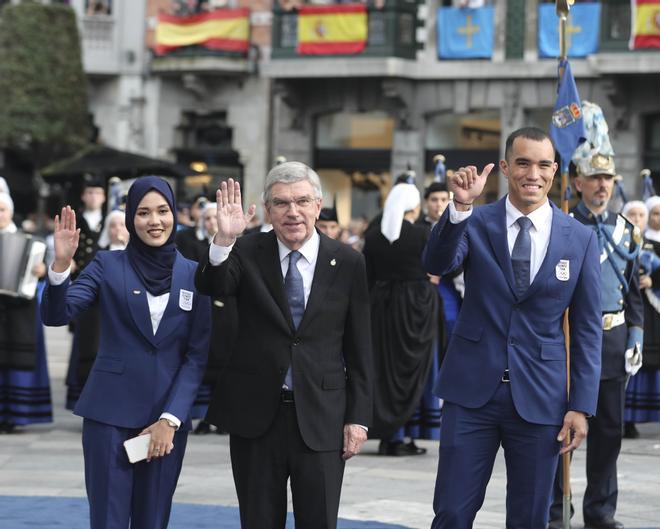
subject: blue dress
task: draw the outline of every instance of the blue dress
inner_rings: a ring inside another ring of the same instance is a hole
[[[31,424],[52,422],[52,404],[43,327],[39,310],[39,302],[45,283],[40,281],[35,299],[30,304],[35,312],[36,356],[34,369],[0,368],[0,423],[8,423],[13,425],[22,426]]]

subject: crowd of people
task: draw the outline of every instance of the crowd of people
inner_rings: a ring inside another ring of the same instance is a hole
[[[214,198],[201,197],[180,208],[167,181],[151,176],[135,180],[121,208],[104,215],[105,183],[92,179],[85,182],[79,212],[65,206],[54,220],[47,257],[28,272],[41,280],[34,296],[0,295],[0,428],[5,434],[30,424],[53,421],[43,325],[70,325],[73,334],[65,406],[83,418],[82,437],[91,528],[166,527],[190,431],[228,433],[242,528],[284,528],[289,480],[297,528],[335,528],[345,463],[360,451],[367,437],[378,439],[380,456],[421,456],[427,452],[416,440],[440,440],[432,529],[471,527],[483,500],[498,448],[504,447],[507,466],[507,528],[561,527],[562,491],[560,453],[572,452],[587,437],[587,486],[582,507],[586,526],[598,529],[618,529],[616,463],[623,436],[639,436],[635,424],[660,421],[660,197],[627,203],[620,214],[609,210],[616,174],[613,157],[599,153],[575,157],[577,204],[567,216],[547,199],[557,167],[552,140],[537,128],[523,128],[509,136],[499,170],[508,180],[508,194],[496,203],[474,207],[494,166],[461,168],[420,190],[409,172],[396,180],[375,220],[355,219],[342,229],[335,207],[324,207],[320,179],[313,169],[299,162],[279,162],[267,175],[263,194],[264,220],[257,220],[255,204],[244,209],[239,183],[223,181]],[[0,180],[0,237],[17,235],[10,189]],[[123,450],[123,441],[149,434],[143,461],[132,465]],[[563,315],[570,308],[570,389],[568,396]]]

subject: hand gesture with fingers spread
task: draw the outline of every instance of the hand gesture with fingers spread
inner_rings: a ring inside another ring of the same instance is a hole
[[[70,265],[78,246],[80,230],[76,228],[76,218],[75,213],[69,205],[61,209],[61,214],[56,216],[54,222],[54,247],[55,259],[53,263],[53,270],[56,272],[64,272]]]
[[[496,164],[491,163],[485,166],[481,174],[479,174],[475,166],[461,167],[448,178],[448,189],[453,193],[456,203],[467,206],[471,205],[473,201],[479,197],[482,193],[488,176]]]
[[[214,238],[214,243],[221,246],[230,246],[240,234],[244,231],[248,224],[255,214],[256,207],[253,203],[245,214],[243,210],[241,200],[240,184],[229,177],[228,182],[222,182],[216,193],[217,209],[217,217],[218,231]]]

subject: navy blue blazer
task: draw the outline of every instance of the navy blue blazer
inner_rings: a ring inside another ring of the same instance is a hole
[[[469,408],[477,408],[486,404],[495,393],[505,369],[510,369],[511,391],[515,407],[522,418],[531,423],[553,425],[561,425],[567,409],[595,414],[601,365],[602,321],[600,299],[600,272],[598,244],[594,232],[552,205],[552,228],[546,256],[534,280],[524,295],[518,299],[514,291],[513,271],[507,241],[506,207],[504,198],[495,203],[476,208],[467,221],[451,225],[448,209],[433,230],[424,254],[424,263],[429,274],[444,275],[463,265],[465,270],[465,297],[449,343],[436,388],[439,397]],[[571,393],[567,403],[566,388],[565,341],[562,323],[565,308],[570,308]]]
[[[41,307],[43,321],[46,325],[59,326],[66,324],[98,300],[101,313],[101,326],[99,350],[87,382],[74,410],[77,415],[107,424],[128,428],[143,428],[155,422],[164,411],[178,417],[188,429],[191,425],[189,414],[205,369],[210,335],[210,299],[198,293],[194,285],[195,263],[185,258],[177,252],[173,270],[170,297],[156,334],[153,333],[145,288],[130,264],[124,251],[100,251],[72,284],[68,278],[61,286],[50,285],[45,289]],[[182,298],[186,291],[192,292],[192,302],[189,306]]]

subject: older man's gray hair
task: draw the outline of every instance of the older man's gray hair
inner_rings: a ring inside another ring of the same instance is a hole
[[[266,178],[262,198],[265,204],[271,200],[271,190],[274,185],[278,183],[290,184],[302,181],[309,181],[314,190],[315,199],[322,199],[322,190],[319,176],[315,171],[303,163],[295,161],[291,161],[282,163],[273,167],[269,172]]]

